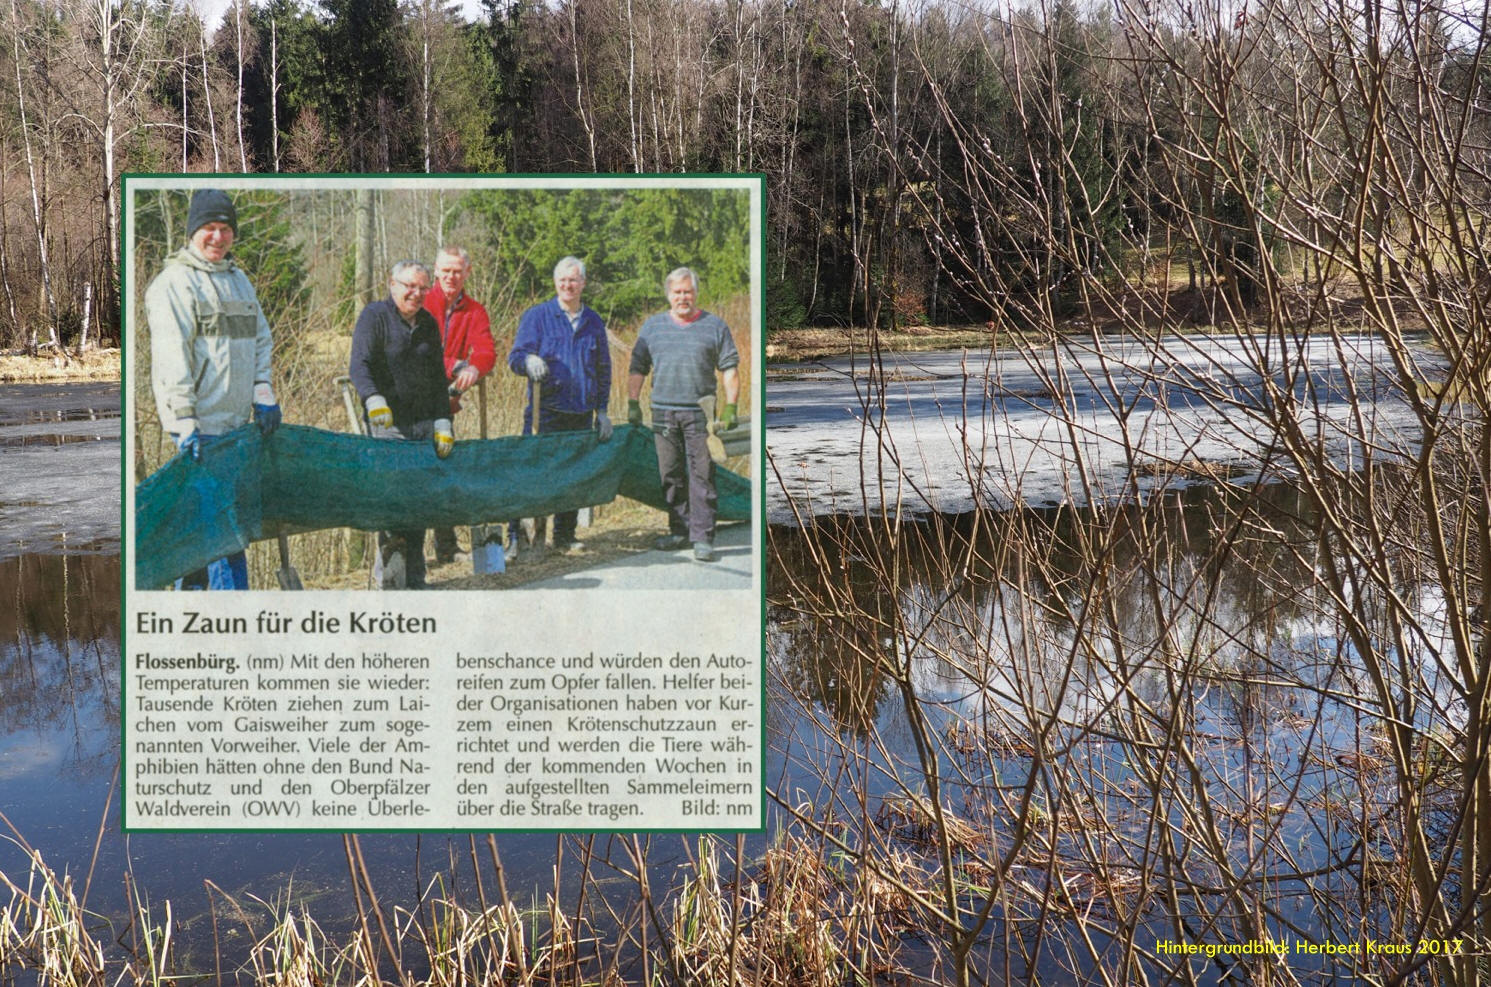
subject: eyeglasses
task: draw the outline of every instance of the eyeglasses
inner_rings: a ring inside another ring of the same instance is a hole
[[[427,293],[430,289],[430,285],[403,281],[397,279],[393,279],[393,284],[398,285],[407,290],[411,290],[420,293]]]

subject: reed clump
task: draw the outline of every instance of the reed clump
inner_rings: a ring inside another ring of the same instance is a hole
[[[873,875],[790,830],[751,861],[713,835],[698,837],[678,884],[655,892],[644,879],[618,899],[615,885],[588,873],[580,878],[593,906],[571,905],[555,892],[536,896],[531,908],[521,909],[510,900],[467,902],[438,882],[416,905],[384,908],[361,894],[355,919],[329,929],[291,885],[272,901],[230,894],[209,882],[211,943],[183,935],[171,901],[153,906],[131,878],[127,883],[132,912],[120,919],[94,913],[81,905],[70,878],[53,872],[36,853],[24,887],[0,872],[0,885],[12,893],[0,913],[0,979],[33,981],[42,987],[152,987],[207,978],[258,987],[455,987],[480,983],[516,987],[622,987],[670,982],[716,987],[830,987],[855,979],[862,963],[844,948],[868,933],[888,945],[873,966],[883,974],[904,975],[893,946],[912,930],[913,899],[926,880],[913,856],[901,850]],[[615,900],[630,900],[631,907],[613,910]]]
[[[23,971],[34,975],[42,987],[78,987],[104,983],[106,967],[104,946],[89,930],[93,923],[79,901],[72,877],[58,874],[49,868],[38,851],[30,851],[30,865],[24,888],[0,871],[0,886],[8,890],[11,898],[0,912],[0,979],[8,981]]]

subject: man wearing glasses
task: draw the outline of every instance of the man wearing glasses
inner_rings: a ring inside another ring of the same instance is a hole
[[[428,267],[415,261],[403,261],[392,267],[388,298],[368,304],[359,315],[354,329],[349,374],[362,400],[370,433],[374,437],[432,442],[437,457],[446,458],[454,444],[445,371],[443,345],[436,321],[422,304],[432,282]],[[407,589],[425,589],[424,528],[381,533],[379,539],[381,588],[399,588],[401,571]]]

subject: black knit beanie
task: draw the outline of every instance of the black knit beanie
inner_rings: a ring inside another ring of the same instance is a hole
[[[237,229],[237,214],[233,203],[226,193],[215,189],[199,189],[193,193],[189,209],[187,237],[189,238],[204,225],[211,222],[223,222],[230,226],[236,235]]]

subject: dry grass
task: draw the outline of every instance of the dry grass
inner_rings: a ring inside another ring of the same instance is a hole
[[[88,350],[83,354],[66,357],[52,356],[31,356],[11,354],[0,355],[0,383],[119,380],[121,369],[121,351],[117,349]]]
[[[276,901],[234,896],[211,884],[212,950],[187,956],[170,901],[154,905],[129,881],[134,910],[124,930],[95,935],[103,920],[80,905],[70,880],[54,872],[35,854],[25,888],[0,873],[0,887],[11,889],[11,900],[0,909],[0,980],[52,987],[151,987],[208,974],[221,982],[284,987],[458,987],[474,984],[582,987],[678,982],[692,985],[830,987],[856,979],[856,970],[844,952],[852,924],[874,923],[888,939],[912,909],[903,884],[883,880],[874,886],[870,910],[856,905],[857,884],[826,861],[821,848],[788,832],[746,872],[724,862],[726,847],[717,837],[701,836],[675,886],[663,890],[664,911],[644,878],[637,883],[636,907],[610,919],[620,925],[600,936],[596,917],[575,914],[549,894],[522,911],[509,902],[463,902],[434,885],[418,908],[394,907],[386,916],[364,903],[351,931],[336,934],[323,927],[290,887]],[[878,971],[896,975],[876,982],[905,982],[908,972],[884,961]],[[617,891],[586,883],[598,903]],[[897,870],[916,875],[915,862],[904,856]],[[231,957],[224,954],[224,942],[247,944]]]
[[[776,362],[795,362],[868,351],[871,345],[871,335],[865,328],[833,328],[829,329],[778,329],[770,332],[766,346],[765,359]],[[993,344],[994,337],[988,328],[969,326],[948,326],[944,327],[918,327],[895,332],[883,331],[876,334],[875,341],[882,350],[906,352],[964,348],[986,348]]]
[[[15,970],[32,972],[41,984],[68,987],[103,983],[106,969],[104,946],[89,930],[89,918],[80,902],[71,878],[51,870],[39,853],[31,851],[30,868],[24,887],[0,872],[0,887],[10,890],[10,900],[0,912],[0,977],[9,982]]]
[[[913,845],[925,848],[934,845],[943,834],[954,848],[969,851],[977,851],[988,844],[987,835],[965,820],[945,808],[940,814],[933,802],[924,795],[910,793],[882,800],[875,816],[875,823],[888,833]]]

